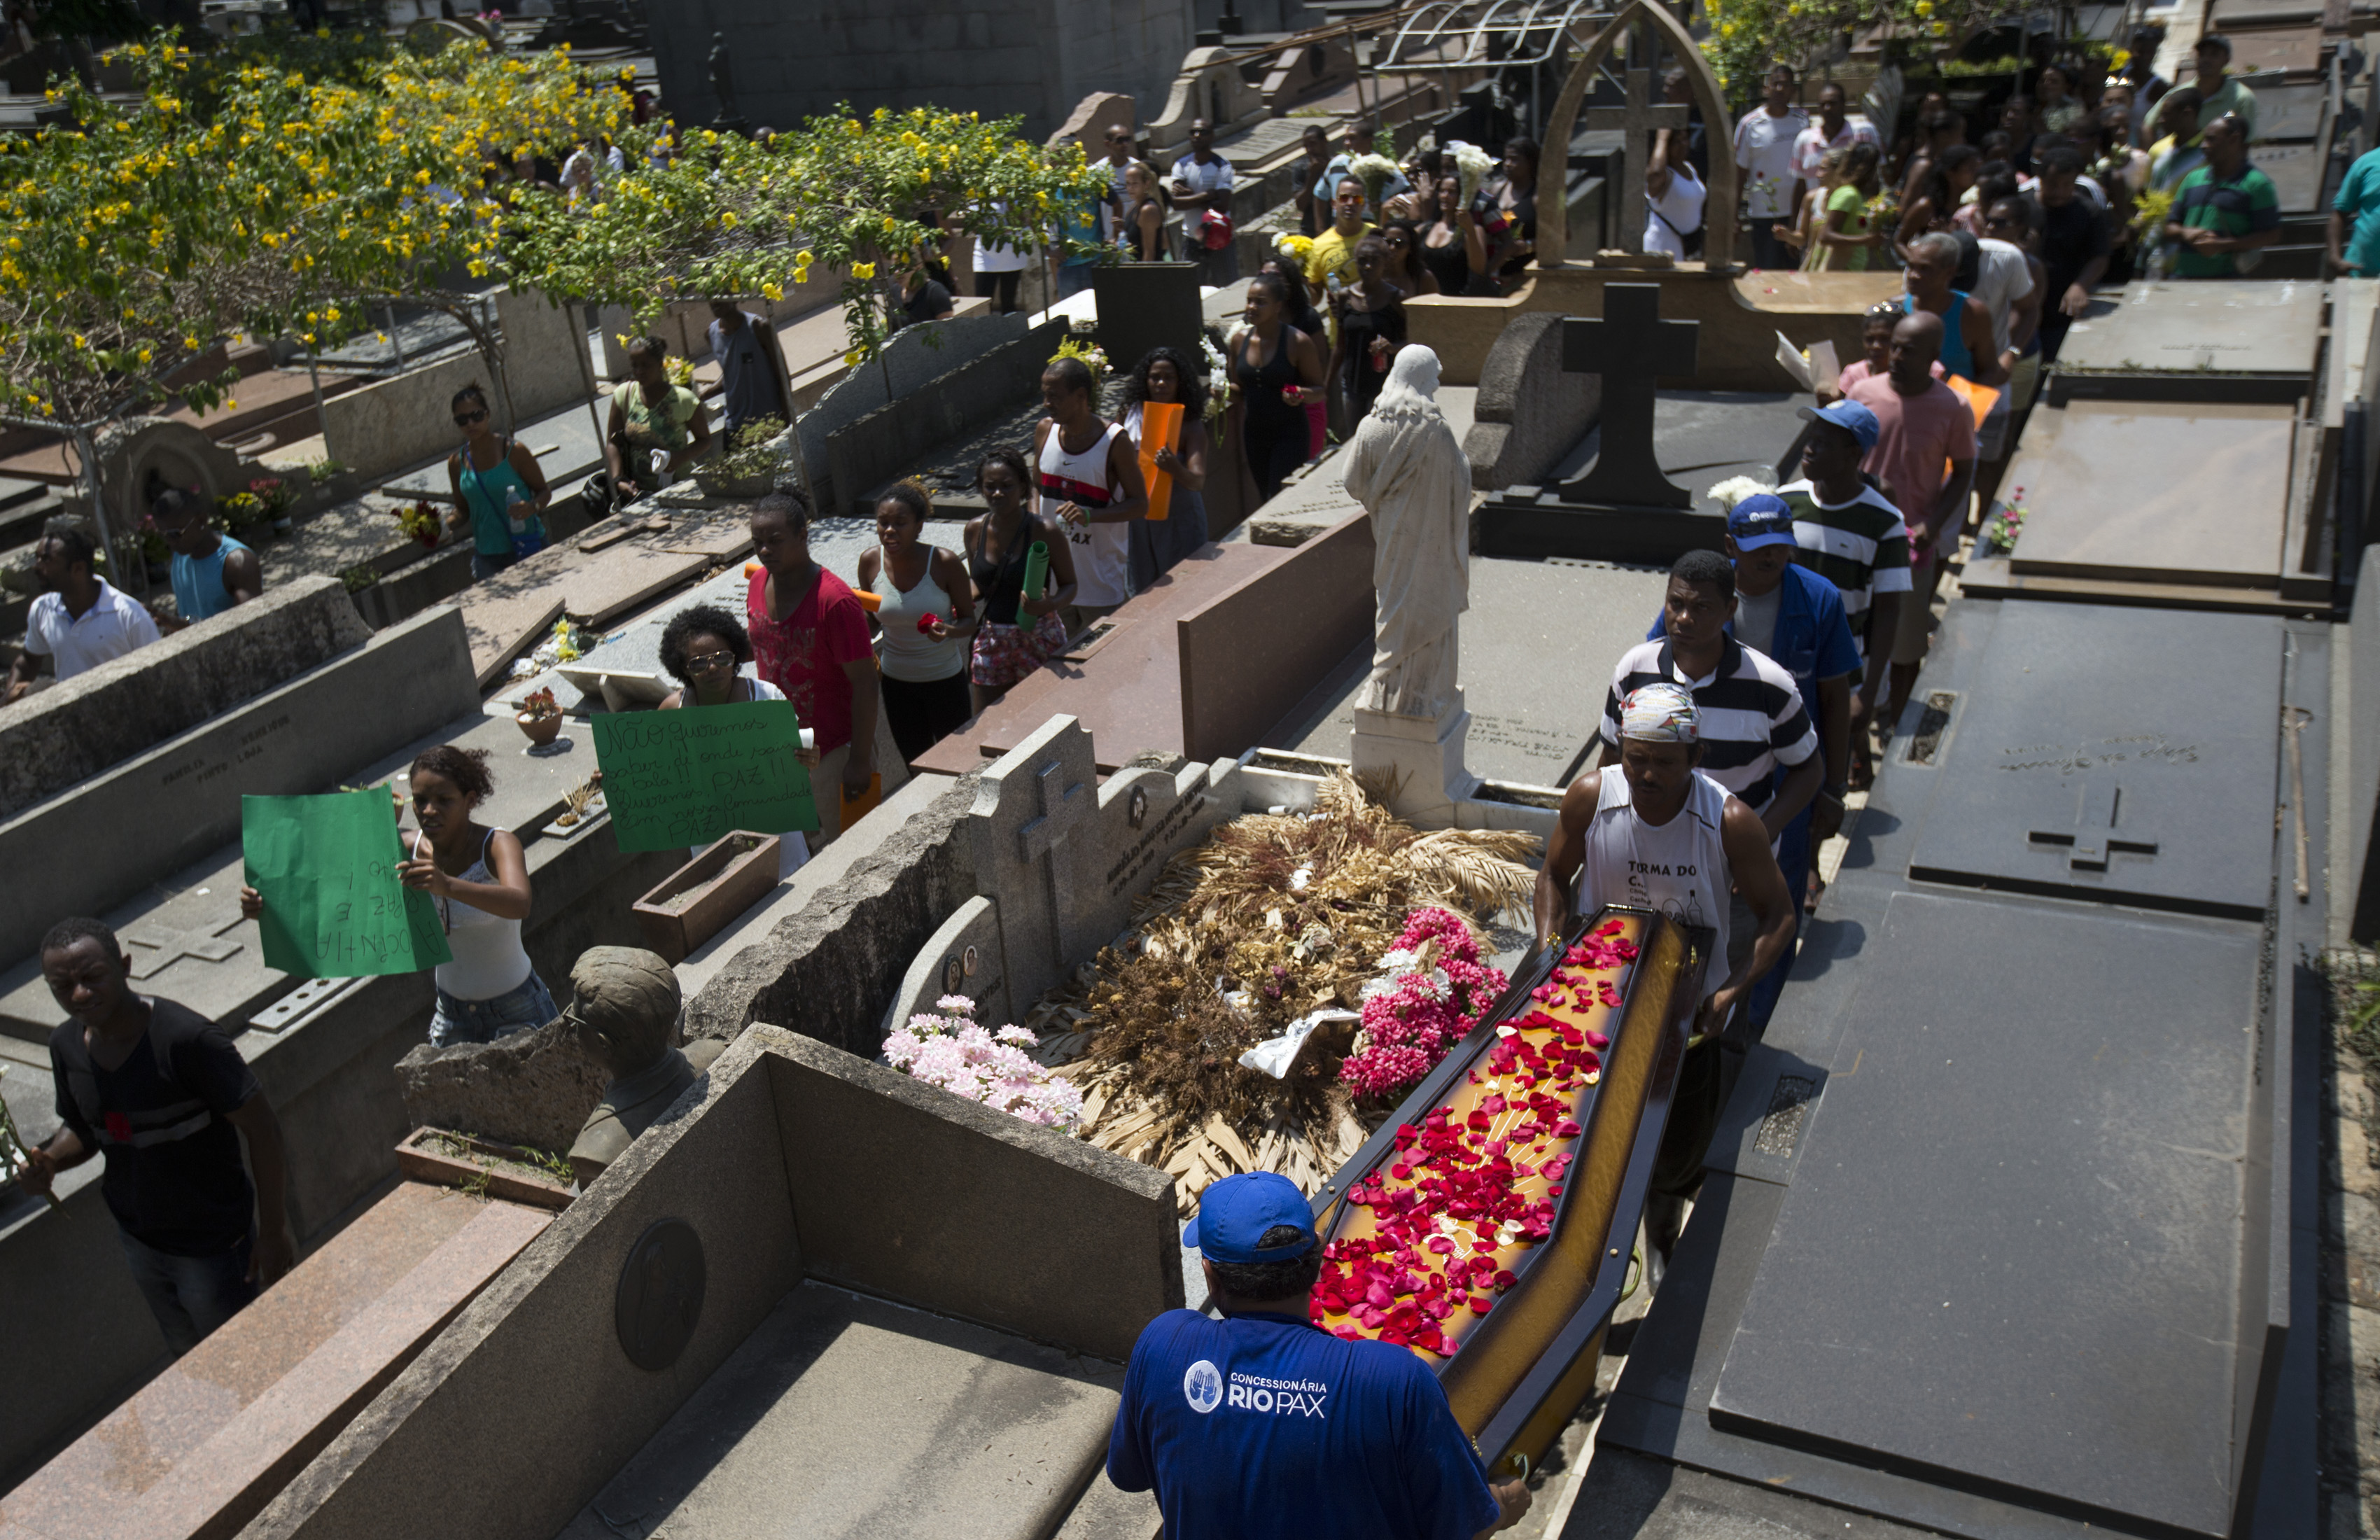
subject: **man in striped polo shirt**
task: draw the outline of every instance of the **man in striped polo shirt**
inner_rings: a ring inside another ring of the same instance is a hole
[[[1664,612],[1665,636],[1631,648],[1616,667],[1604,714],[1601,765],[1619,764],[1622,700],[1644,684],[1674,683],[1690,690],[1699,715],[1700,770],[1761,818],[1773,844],[1788,824],[1809,806],[1824,777],[1817,735],[1792,675],[1768,657],[1742,646],[1726,630],[1737,609],[1734,570],[1724,554],[1696,550],[1678,559],[1670,576]],[[1749,935],[1754,927],[1731,928],[1730,934]]]
[[[1902,608],[1912,589],[1908,529],[1898,508],[1860,476],[1862,459],[1878,443],[1882,424],[1867,406],[1847,399],[1826,407],[1800,409],[1813,425],[1803,458],[1803,479],[1784,485],[1778,492],[1792,511],[1801,564],[1832,581],[1841,593],[1845,614],[1864,664],[1850,704],[1855,786],[1864,786],[1867,777],[1867,723],[1873,709],[1886,695],[1888,669]]]

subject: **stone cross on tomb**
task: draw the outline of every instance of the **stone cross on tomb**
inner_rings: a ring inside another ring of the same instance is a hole
[[[1619,211],[1618,236],[1621,249],[1633,253],[1642,253],[1645,223],[1645,169],[1652,149],[1651,133],[1660,129],[1688,129],[1690,108],[1680,104],[1656,104],[1652,100],[1652,72],[1645,67],[1624,70],[1624,104],[1617,107],[1591,107],[1586,113],[1588,129],[1603,131],[1617,130],[1623,133],[1622,180],[1616,204]]]
[[[129,929],[121,938],[132,956],[130,976],[144,979],[162,971],[186,955],[216,964],[227,960],[239,951],[244,943],[221,939],[219,933],[239,923],[240,917],[237,914],[211,925],[201,925],[188,930],[174,930],[154,923]]]
[[[1601,375],[1600,448],[1592,465],[1560,489],[1565,501],[1599,505],[1690,509],[1692,493],[1671,483],[1660,470],[1655,449],[1654,415],[1658,381],[1664,377],[1691,377],[1696,370],[1699,321],[1658,319],[1658,284],[1609,284],[1604,286],[1603,318],[1566,317],[1563,322],[1563,367],[1566,371]]]
[[[2120,853],[2153,857],[2159,853],[2158,842],[2119,837],[2116,831],[2122,796],[2121,788],[2112,780],[2095,777],[2084,781],[2076,819],[2070,830],[2029,830],[2028,843],[2035,846],[2070,846],[2069,866],[2071,871],[2106,872],[2112,854]]]
[[[1087,782],[1068,783],[1069,772],[1063,761],[1052,761],[1034,768],[1031,781],[1036,816],[1017,828],[1019,855],[1028,867],[1039,867],[1055,922],[1051,936],[1062,969],[1073,954],[1071,928],[1066,922],[1074,906],[1069,900],[1070,882],[1061,869],[1060,848],[1079,825],[1096,814],[1096,794]]]

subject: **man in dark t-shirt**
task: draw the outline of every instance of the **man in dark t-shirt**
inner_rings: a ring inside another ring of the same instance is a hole
[[[112,930],[96,919],[61,921],[43,939],[40,963],[54,997],[71,1016],[49,1039],[61,1129],[30,1156],[18,1184],[37,1194],[48,1194],[57,1173],[103,1154],[103,1189],[136,1280],[176,1355],[188,1352],[290,1267],[283,1142],[278,1122],[245,1061],[220,1028],[184,1005],[138,995],[129,986],[129,963]],[[239,1135],[245,1134],[255,1181],[242,1161]]]
[[[1491,1484],[1435,1376],[1411,1350],[1377,1340],[1342,1340],[1312,1324],[1308,1301],[1323,1258],[1308,1202],[1286,1178],[1266,1171],[1232,1176],[1207,1187],[1184,1243],[1196,1243],[1219,1318],[1183,1309],[1158,1316],[1134,1346],[1110,1445],[1107,1473],[1122,1491],[1155,1491],[1169,1540],[1467,1540],[1515,1524],[1530,1506],[1529,1488],[1518,1479]]]
[[[2040,197],[2044,219],[2039,254],[2046,271],[2038,335],[2044,363],[2055,362],[2069,327],[2088,309],[2093,290],[2107,270],[2112,247],[2107,219],[2088,199],[2076,195],[2082,164],[2078,152],[2062,145],[2045,152],[2039,159]]]

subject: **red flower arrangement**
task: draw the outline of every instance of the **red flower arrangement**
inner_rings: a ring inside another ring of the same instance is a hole
[[[1366,1174],[1349,1193],[1308,1306],[1315,1324],[1344,1339],[1372,1338],[1444,1357],[1455,1353],[1463,1338],[1517,1281],[1516,1266],[1527,1250],[1548,1239],[1583,1127],[1580,1116],[1600,1079],[1608,1036],[1590,1024],[1624,1003],[1616,975],[1638,956],[1633,919],[1612,919],[1569,949],[1547,982],[1532,991],[1533,1009],[1498,1025],[1498,1039],[1449,1102],[1396,1131],[1396,1156]]]
[[[1360,1097],[1383,1097],[1402,1093],[1433,1070],[1457,1042],[1467,1037],[1507,986],[1505,974],[1480,962],[1477,942],[1460,918],[1441,907],[1422,907],[1412,912],[1394,947],[1382,960],[1389,981],[1367,988],[1361,1010],[1366,1048],[1342,1061],[1342,1079]]]

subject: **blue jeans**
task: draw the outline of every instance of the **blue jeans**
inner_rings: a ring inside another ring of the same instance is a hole
[[[534,970],[519,987],[498,996],[476,1000],[459,999],[440,988],[435,990],[436,1001],[429,1037],[432,1046],[441,1048],[462,1043],[488,1043],[519,1031],[543,1026],[560,1015],[552,996]]]
[[[499,554],[483,553],[474,549],[471,559],[471,573],[474,581],[486,580],[513,564],[518,559],[511,551]]]
[[[1095,261],[1076,263],[1062,264],[1058,270],[1057,285],[1057,297],[1062,299],[1089,290],[1093,285],[1093,276],[1099,265]]]
[[[1755,1038],[1764,1033],[1792,967],[1801,940],[1800,927],[1812,858],[1811,838],[1814,802],[1792,819],[1779,837],[1778,858],[1797,924],[1793,938],[1780,960],[1753,986],[1749,998],[1750,1025]]]
[[[119,1230],[119,1235],[136,1284],[154,1316],[172,1352],[177,1357],[190,1351],[205,1337],[256,1298],[259,1290],[247,1279],[253,1245],[252,1234],[228,1251],[210,1256],[188,1257],[157,1251]]]

